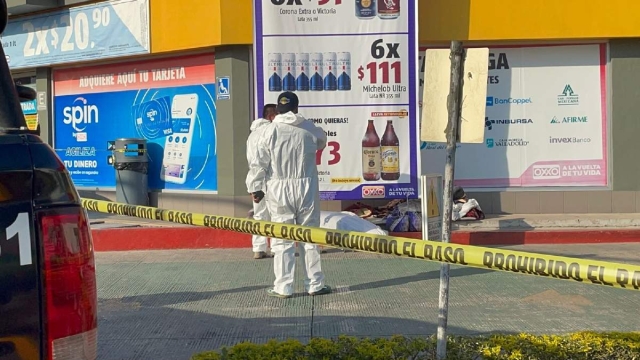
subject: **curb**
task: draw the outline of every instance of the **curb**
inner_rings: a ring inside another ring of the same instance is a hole
[[[126,228],[93,229],[92,234],[95,251],[123,251],[146,250],[251,248],[251,235],[224,230],[194,227],[132,227]],[[452,232],[452,243],[464,245],[491,246],[525,245],[542,244],[579,244],[640,242],[640,228],[634,229],[553,230],[511,230],[463,231],[457,230]],[[421,233],[389,233],[392,236],[421,239]]]
[[[477,231],[453,231],[451,242],[463,245],[489,246],[532,245],[555,244],[586,244],[609,243],[631,243],[636,242],[640,243],[640,228],[638,229],[605,229],[569,230],[560,229],[554,230],[499,230]],[[421,239],[421,233],[392,233],[391,236],[400,236],[417,239]]]

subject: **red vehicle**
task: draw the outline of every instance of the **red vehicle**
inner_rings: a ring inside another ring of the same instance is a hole
[[[97,359],[97,293],[93,245],[86,211],[80,206],[80,199],[67,170],[50,146],[42,142],[38,134],[28,130],[19,102],[35,99],[36,94],[32,89],[14,85],[4,53],[0,46],[0,152],[0,360],[36,359]],[[0,0],[0,33],[7,24],[7,0]]]

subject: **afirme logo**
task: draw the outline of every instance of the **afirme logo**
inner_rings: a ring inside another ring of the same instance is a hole
[[[560,165],[534,165],[532,169],[533,171],[533,179],[560,179],[561,175]]]
[[[363,198],[384,198],[385,196],[385,187],[383,186],[363,186],[362,189],[362,194]]]
[[[78,132],[84,131],[86,127],[86,124],[97,123],[99,122],[99,111],[97,106],[93,105],[88,105],[88,101],[84,97],[79,97],[74,100],[72,106],[63,107],[64,124],[71,124],[74,130]]]

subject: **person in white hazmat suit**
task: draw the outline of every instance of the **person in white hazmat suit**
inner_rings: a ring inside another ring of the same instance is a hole
[[[261,131],[257,147],[258,155],[250,165],[250,169],[247,179],[247,187],[254,197],[254,202],[266,201],[269,213],[273,222],[319,227],[320,219],[319,181],[316,163],[316,151],[325,148],[327,140],[324,131],[298,113],[298,98],[293,92],[284,92],[278,96],[277,106],[278,116]],[[266,290],[270,296],[285,298],[293,296],[296,256],[295,242],[281,239],[272,239],[271,247],[274,254],[274,269],[275,279],[273,288]],[[321,266],[320,250],[317,245],[302,242],[298,247],[305,274],[305,290],[311,296],[331,293],[331,288],[325,285],[325,281]]]
[[[257,143],[260,131],[274,119],[277,114],[276,105],[274,104],[266,104],[263,108],[262,117],[253,121],[250,128],[251,132],[246,143],[247,153],[246,153],[248,164],[252,163],[253,159],[257,157]],[[254,255],[254,259],[261,259],[267,257],[267,249],[268,245],[267,241],[267,237],[258,235],[252,235],[252,244]],[[266,206],[266,202],[255,203],[254,201],[252,218],[256,220],[270,221],[270,217]]]

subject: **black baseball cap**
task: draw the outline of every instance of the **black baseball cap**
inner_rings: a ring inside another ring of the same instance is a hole
[[[279,114],[284,114],[291,111],[297,109],[299,102],[298,98],[296,94],[292,92],[283,92],[278,96],[277,105],[277,110]]]

